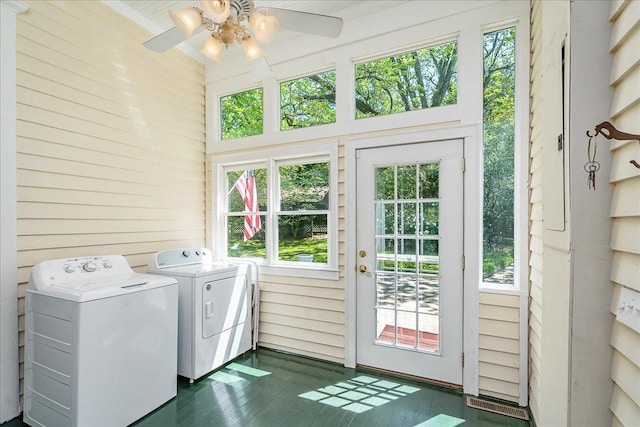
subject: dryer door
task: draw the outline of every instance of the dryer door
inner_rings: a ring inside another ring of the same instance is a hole
[[[238,275],[213,281],[207,282],[202,285],[202,337],[206,339],[211,337],[235,326],[244,323],[247,318],[249,303],[249,298],[247,282],[245,275]]]

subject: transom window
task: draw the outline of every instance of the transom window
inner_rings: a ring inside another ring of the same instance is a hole
[[[220,98],[220,114],[221,136],[222,140],[258,135],[263,133],[263,88],[257,88],[225,96]]]
[[[457,42],[448,43],[378,59],[355,65],[355,118],[371,117],[453,104],[457,104]]]
[[[286,81],[280,84],[280,113],[281,121],[280,130],[286,130],[323,124],[334,123],[336,119],[335,99],[336,95],[336,74],[334,69],[326,72],[311,75],[298,79]]]

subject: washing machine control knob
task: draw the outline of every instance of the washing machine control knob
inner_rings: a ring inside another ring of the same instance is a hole
[[[66,265],[64,268],[65,272],[68,273],[73,273],[75,271],[75,267],[71,265]]]
[[[97,269],[97,265],[93,262],[90,261],[84,264],[83,265],[83,269],[87,272],[93,272]]]
[[[103,266],[105,269],[109,269],[113,267],[113,264],[109,261],[104,261]]]
[[[184,250],[182,253],[183,256],[185,257],[189,257],[190,255],[190,251],[188,250]]]

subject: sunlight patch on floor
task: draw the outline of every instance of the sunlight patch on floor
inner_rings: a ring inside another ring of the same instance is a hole
[[[361,413],[421,390],[419,388],[400,384],[394,382],[383,380],[368,376],[359,376],[352,379],[340,382],[298,395],[299,397],[334,407],[338,407],[351,412],[357,413]],[[450,424],[451,427],[458,424]]]
[[[465,420],[444,414],[440,414],[427,420],[413,427],[454,427],[459,425],[465,422]]]

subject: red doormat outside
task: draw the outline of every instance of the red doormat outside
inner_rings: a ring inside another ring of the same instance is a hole
[[[431,350],[439,350],[439,334],[422,331],[418,332],[419,340],[419,348]],[[415,346],[416,332],[414,329],[399,327],[397,329],[397,343],[402,345]],[[378,341],[381,341],[390,343],[394,343],[394,327],[391,325],[386,325],[378,337]]]

